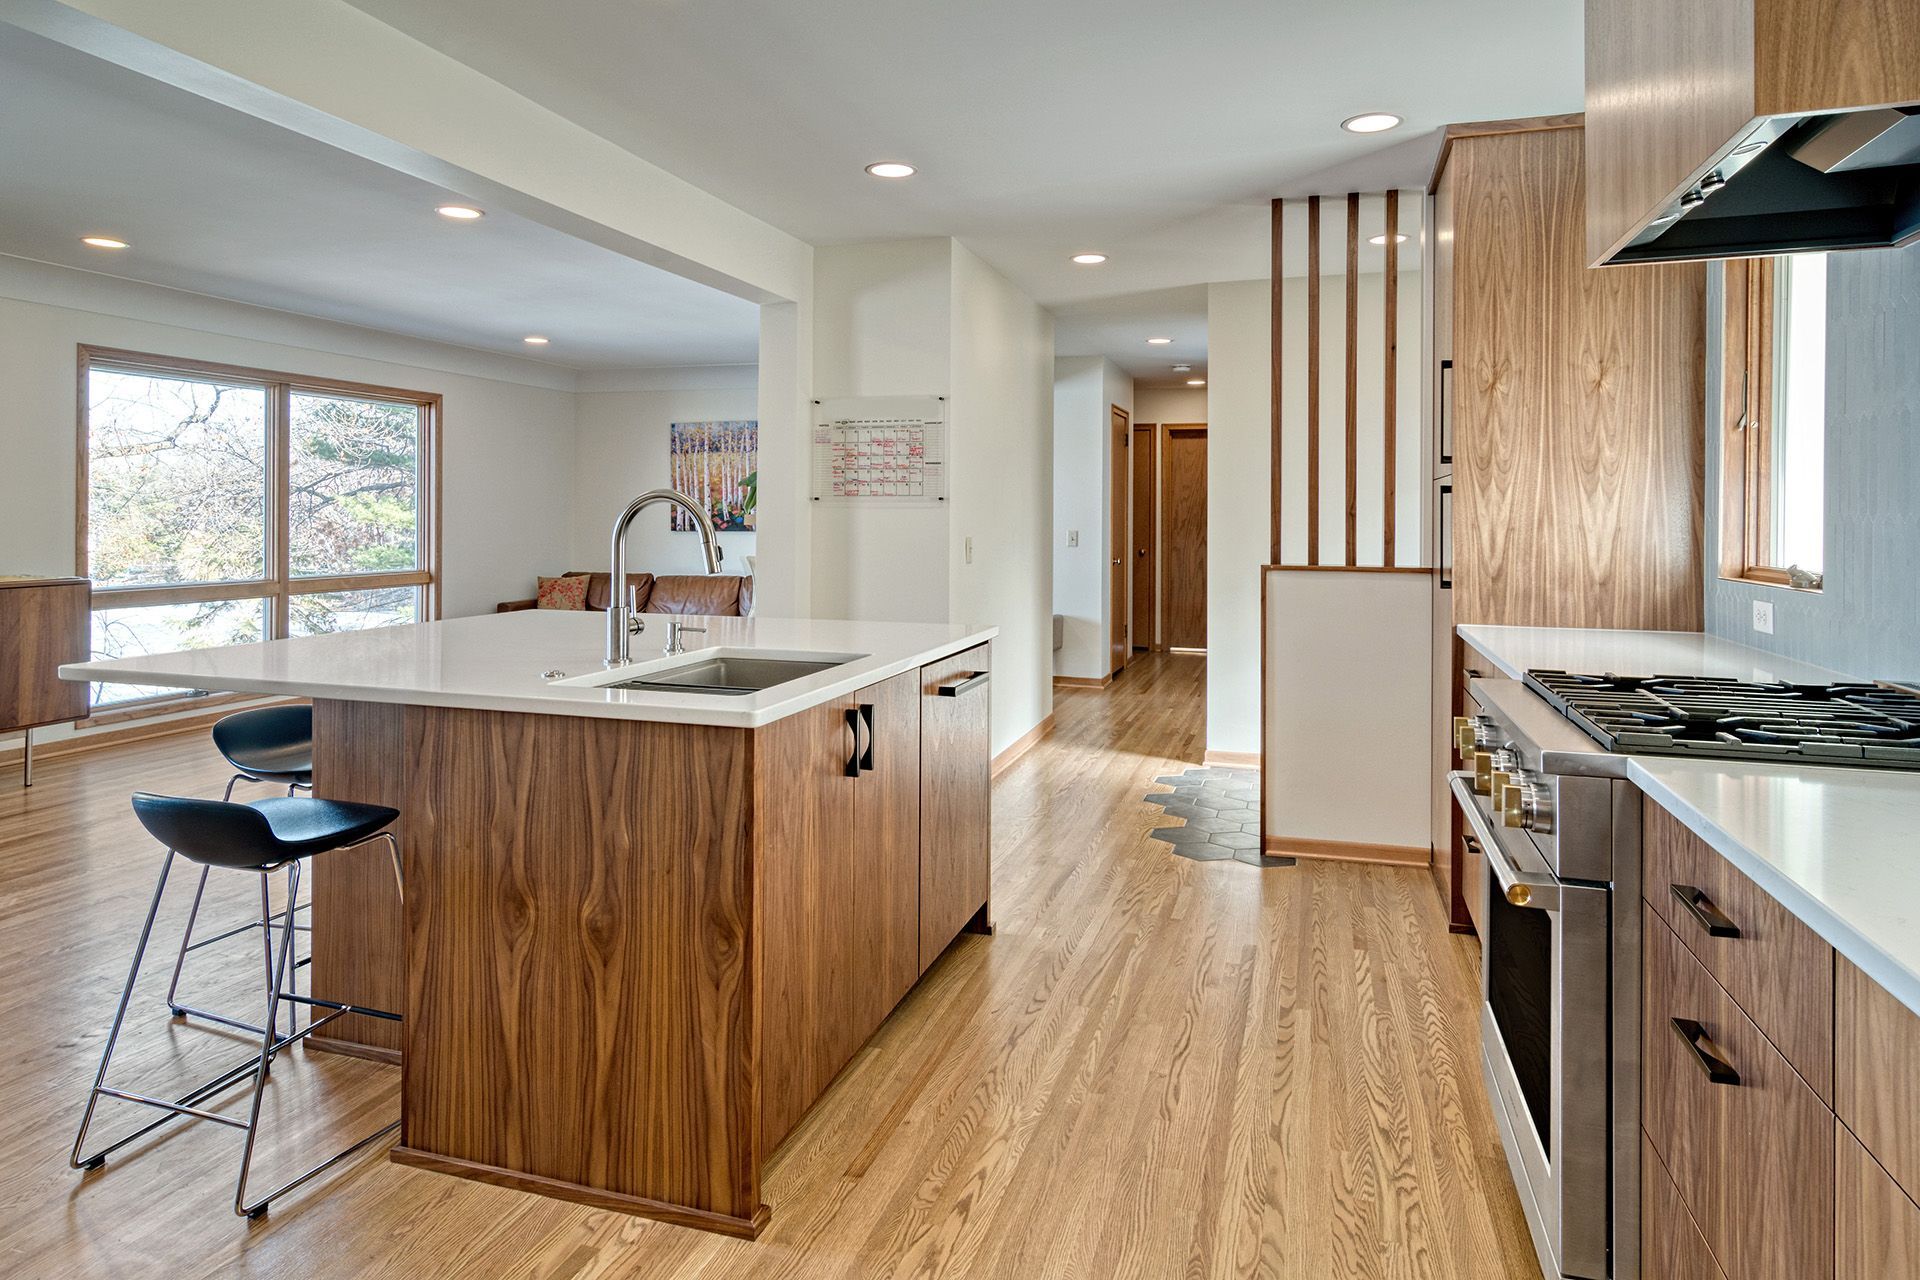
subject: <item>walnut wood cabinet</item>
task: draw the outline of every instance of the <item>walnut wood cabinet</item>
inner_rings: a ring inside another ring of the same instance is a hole
[[[1451,718],[1462,713],[1452,646],[1455,626],[1469,624],[1699,630],[1704,485],[1705,267],[1694,264],[1605,273],[1587,270],[1583,247],[1586,196],[1583,128],[1575,115],[1449,126],[1433,178],[1433,412],[1439,559],[1434,601],[1434,853],[1455,928],[1469,928],[1456,835],[1440,772],[1451,762]]]
[[[1642,1275],[1710,1280],[1860,1280],[1920,1275],[1920,1018],[1823,941],[1658,805],[1645,803],[1641,1223]]]
[[[84,578],[0,577],[0,733],[83,719],[88,715],[88,684],[61,680],[56,671],[61,664],[86,661],[90,650],[90,582]],[[26,785],[31,785],[30,741],[23,753]]]
[[[1727,157],[1760,118],[1920,101],[1920,6],[1903,0],[1586,0],[1586,260],[1597,267],[1611,261],[1665,207]]]
[[[403,1023],[341,1020],[323,1049],[402,1060],[403,1139],[391,1158],[414,1166],[737,1236],[757,1236],[769,1219],[760,1188],[763,1164],[959,930],[984,925],[989,883],[988,646],[981,646],[753,729],[443,707],[315,700],[316,794],[398,807],[405,876],[404,908],[389,868],[345,855],[315,866],[311,978],[314,996],[403,1012]]]

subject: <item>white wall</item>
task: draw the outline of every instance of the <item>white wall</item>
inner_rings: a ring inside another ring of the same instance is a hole
[[[1211,284],[1208,289],[1208,377],[1206,413],[1200,418],[1208,423],[1207,751],[1247,755],[1259,752],[1260,646],[1259,588],[1261,571],[1270,551],[1270,287],[1266,280]]]
[[[567,568],[604,570],[608,560],[608,538],[612,520],[637,493],[670,485],[669,426],[675,422],[754,419],[759,409],[754,366],[718,366],[680,370],[647,370],[627,380],[630,390],[582,390],[577,397],[577,430],[573,484],[571,557]],[[628,534],[628,564],[637,572],[698,574],[706,572],[698,534],[670,530],[668,507],[658,506],[637,517]],[[724,552],[723,572],[746,573],[744,557],[755,554],[756,532],[723,532],[718,536]]]
[[[953,532],[949,549],[952,621],[995,625],[992,733],[995,754],[1049,716],[1052,706],[1052,585],[1053,321],[1050,315],[964,246],[952,242],[951,513]],[[971,539],[971,564],[965,549]]]
[[[1205,423],[1207,419],[1207,392],[1206,388],[1174,387],[1154,387],[1141,385],[1135,387],[1135,421],[1160,425]]]
[[[1064,645],[1055,655],[1055,675],[1099,679],[1109,674],[1111,647],[1110,501],[1112,456],[1111,407],[1117,405],[1133,416],[1135,390],[1131,379],[1107,358],[1093,356],[1057,358],[1054,363],[1052,529],[1053,612],[1064,616]],[[1069,530],[1077,531],[1079,546],[1068,546]]]
[[[942,238],[822,248],[816,253],[813,385],[815,398],[887,395],[945,395],[949,394],[953,295],[951,242]],[[950,606],[947,546],[952,495],[947,503],[921,509],[812,503],[812,613],[819,617],[906,621],[945,621]],[[949,403],[949,448],[958,440]],[[810,450],[803,448],[799,460],[804,468],[810,461]]]

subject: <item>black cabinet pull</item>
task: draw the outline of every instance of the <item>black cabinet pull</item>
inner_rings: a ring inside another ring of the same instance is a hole
[[[1710,936],[1717,937],[1736,938],[1741,936],[1740,928],[1721,912],[1704,891],[1695,886],[1675,883],[1670,885],[1672,895]]]
[[[1740,1085],[1741,1078],[1737,1070],[1718,1053],[1717,1048],[1700,1023],[1694,1020],[1675,1017],[1670,1019],[1672,1027],[1687,1046],[1711,1083],[1718,1085]]]
[[[872,771],[874,767],[874,704],[859,704],[858,710],[866,732],[866,744],[864,750],[858,757],[858,769],[864,771]]]
[[[990,672],[973,672],[941,684],[937,689],[937,695],[945,697],[957,697],[975,688],[985,685],[990,679]]]
[[[861,770],[860,764],[861,756],[860,735],[861,715],[855,707],[848,707],[845,712],[846,722],[852,736],[852,747],[844,771],[845,777],[858,778]]]

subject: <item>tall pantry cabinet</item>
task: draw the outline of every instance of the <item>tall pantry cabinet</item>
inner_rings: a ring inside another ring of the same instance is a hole
[[[1705,267],[1689,264],[1588,269],[1586,260],[1584,133],[1579,115],[1449,126],[1432,183],[1434,459],[1431,470],[1439,563],[1433,602],[1433,871],[1456,930],[1473,927],[1465,886],[1480,865],[1453,810],[1444,775],[1455,766],[1453,718],[1466,710],[1463,670],[1471,660],[1453,630],[1462,623],[1698,631],[1702,622],[1702,529],[1704,477]]]

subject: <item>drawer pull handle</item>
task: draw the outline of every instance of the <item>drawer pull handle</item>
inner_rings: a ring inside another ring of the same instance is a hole
[[[1739,938],[1742,932],[1712,901],[1704,891],[1695,886],[1675,883],[1670,886],[1672,894],[1702,928],[1712,937]]]
[[[1738,1085],[1742,1082],[1738,1071],[1719,1054],[1718,1049],[1699,1022],[1676,1017],[1670,1019],[1672,1027],[1687,1046],[1711,1083],[1718,1085]]]
[[[944,682],[937,687],[937,696],[950,697],[958,697],[973,689],[986,685],[990,679],[990,672],[976,672]]]

